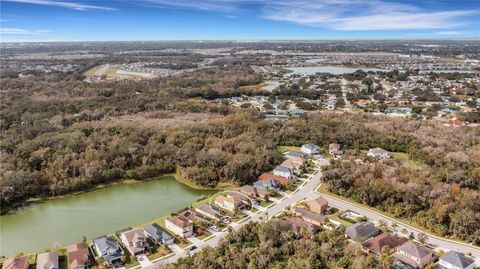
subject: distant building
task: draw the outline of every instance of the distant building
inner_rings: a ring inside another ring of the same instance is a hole
[[[57,252],[48,252],[46,253],[38,254],[36,262],[37,262],[36,269],[58,269],[59,267],[59,256]]]
[[[369,222],[361,222],[353,225],[347,228],[346,227],[345,233],[346,237],[360,243],[366,240],[379,234],[381,232],[380,231],[373,223]]]
[[[369,150],[367,156],[375,158],[380,158],[382,159],[391,158],[391,153],[381,148],[377,147]]]
[[[186,220],[177,216],[170,216],[166,218],[165,223],[166,227],[171,231],[177,235],[183,238],[189,237],[189,236],[193,235],[193,224],[192,224]]]
[[[317,145],[313,144],[304,144],[303,146],[302,144],[301,151],[303,152],[310,155],[314,154],[318,154],[320,152],[320,148]]]
[[[449,251],[443,255],[439,260],[439,269],[473,269],[475,268],[475,264],[473,259],[467,258],[464,254],[453,251]]]

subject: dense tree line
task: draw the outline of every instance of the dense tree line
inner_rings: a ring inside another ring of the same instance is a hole
[[[238,268],[259,269],[303,268],[307,269],[320,268],[382,268],[381,263],[375,258],[364,253],[358,245],[348,242],[341,231],[323,231],[311,236],[306,233],[302,236],[297,236],[288,222],[280,219],[274,219],[264,223],[249,223],[237,231],[230,233],[216,248],[206,248],[192,256],[180,259],[176,264],[169,265],[165,268],[174,268],[183,269],[196,268],[201,269],[205,268],[218,269],[223,268],[234,269]]]

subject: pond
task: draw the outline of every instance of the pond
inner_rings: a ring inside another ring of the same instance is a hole
[[[120,229],[130,226],[147,222],[179,210],[214,192],[209,190],[197,190],[178,182],[171,176],[165,176],[158,179],[128,184],[119,184],[85,193],[31,204],[16,210],[0,217],[0,255],[8,256],[17,251],[25,253],[41,252],[56,245],[64,246],[73,243],[80,242],[84,236],[90,239],[102,235],[112,233]]]

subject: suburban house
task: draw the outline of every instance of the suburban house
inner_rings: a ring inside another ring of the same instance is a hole
[[[323,197],[318,197],[317,199],[311,200],[305,202],[306,207],[311,211],[318,214],[325,214],[328,208],[328,201]]]
[[[208,204],[201,204],[194,208],[195,211],[204,216],[214,220],[219,221],[221,217],[221,215]]]
[[[292,158],[285,160],[281,165],[281,167],[285,167],[293,171],[294,173],[299,174],[304,163],[304,159],[302,158]]]
[[[326,224],[327,220],[323,215],[316,213],[304,208],[295,208],[294,211],[295,214],[300,217],[304,220],[310,223],[318,226],[322,226]]]
[[[283,186],[287,186],[290,181],[288,178],[281,176],[276,175],[269,173],[264,173],[258,177],[260,181],[269,180],[273,180],[277,182],[281,185]]]
[[[239,192],[248,196],[255,199],[268,200],[269,194],[264,190],[255,188],[255,187],[248,185],[244,185],[238,189]]]
[[[420,245],[418,245],[408,240],[405,244],[398,246],[396,251],[393,255],[397,260],[414,268],[422,268],[426,265],[435,260],[435,257],[432,250]]]
[[[131,254],[135,256],[140,254],[144,254],[147,246],[146,236],[143,230],[144,229],[137,228],[129,231],[127,231],[121,234],[120,238],[122,242],[127,249]]]
[[[329,145],[329,154],[334,157],[336,157],[343,154],[344,153],[344,149],[343,151],[341,144],[336,143],[332,143],[330,144]]]
[[[319,227],[315,225],[305,221],[301,218],[297,217],[283,217],[283,221],[284,220],[289,223],[297,236],[301,236],[301,230],[302,228],[307,230],[310,234],[313,234],[320,229]]]
[[[396,251],[396,247],[403,244],[407,242],[409,240],[406,238],[397,236],[389,234],[390,233],[383,233],[381,234],[371,238],[364,242],[362,244],[363,249],[370,253],[373,253],[377,255],[380,255],[382,250],[385,246],[387,246],[392,250],[387,254],[391,254]]]
[[[463,254],[455,251],[449,251],[446,253],[441,257],[440,257],[438,265],[439,269],[474,269],[475,265],[474,260],[467,257]]]
[[[72,244],[67,246],[66,248],[68,264],[68,268],[71,269],[84,269],[89,268],[90,264],[89,253],[87,247],[85,243],[78,243],[76,244]]]
[[[275,180],[271,179],[267,179],[265,180],[261,180],[257,181],[254,183],[254,187],[258,189],[264,190],[270,193],[270,191],[279,191],[281,187],[280,183]]]
[[[369,222],[359,222],[347,228],[346,227],[345,233],[346,237],[351,239],[359,243],[364,241],[379,234],[381,232],[380,231],[373,223]]]
[[[20,257],[16,258],[12,257],[7,259],[3,264],[2,269],[28,269],[29,265],[28,257],[24,256],[25,257]]]
[[[177,213],[177,216],[186,220],[190,222],[191,223],[193,223],[197,221],[205,221],[205,220],[202,215],[195,213],[197,212],[190,209],[187,209]]]
[[[156,223],[152,223],[143,227],[143,228],[145,235],[157,244],[170,244],[174,242],[174,236],[172,235],[168,232],[162,227]]]
[[[280,166],[276,166],[278,167],[274,168],[273,173],[274,175],[282,177],[289,179],[292,179],[294,176],[294,171],[291,169],[286,167]]]
[[[233,212],[238,210],[244,207],[244,203],[242,201],[238,196],[234,196],[229,194],[230,195],[223,196],[225,195],[220,195],[215,198],[215,205],[219,206],[219,207]]]
[[[167,228],[175,234],[183,238],[189,237],[189,236],[193,235],[193,224],[192,224],[188,221],[178,216],[170,216],[165,219],[165,224]]]
[[[378,148],[369,149],[367,156],[375,158],[383,158],[381,159],[391,158],[391,153],[381,148],[377,147]]]
[[[37,263],[36,268],[39,269],[58,269],[59,267],[59,256],[57,252],[48,252],[46,253],[38,254],[37,259]]]
[[[111,236],[104,236],[93,239],[93,245],[98,255],[101,256],[106,266],[111,266],[117,264],[122,264],[121,258],[124,253],[118,242]]]
[[[305,144],[301,146],[301,151],[305,153],[310,155],[313,154],[318,154],[320,152],[320,148],[317,145],[313,144]]]

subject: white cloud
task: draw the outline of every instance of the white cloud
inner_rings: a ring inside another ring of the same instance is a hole
[[[117,10],[114,8],[101,6],[82,4],[83,3],[69,2],[62,1],[40,0],[4,0],[4,1],[20,3],[34,4],[41,5],[60,7],[76,10],[82,11],[93,10]]]
[[[243,6],[248,4],[260,7],[262,12],[261,17],[270,20],[284,21],[304,25],[341,30],[413,30],[436,29],[451,29],[463,25],[464,19],[466,17],[480,14],[479,10],[458,10],[438,11],[424,10],[414,5],[381,0],[200,0],[136,0],[160,7],[170,7],[185,8],[230,13],[252,12]]]
[[[46,30],[32,30],[17,28],[0,28],[0,35],[21,35],[25,36],[30,35],[46,35],[51,33],[50,31]]]
[[[435,33],[438,35],[458,35],[463,34],[463,32],[455,31],[440,31]]]

